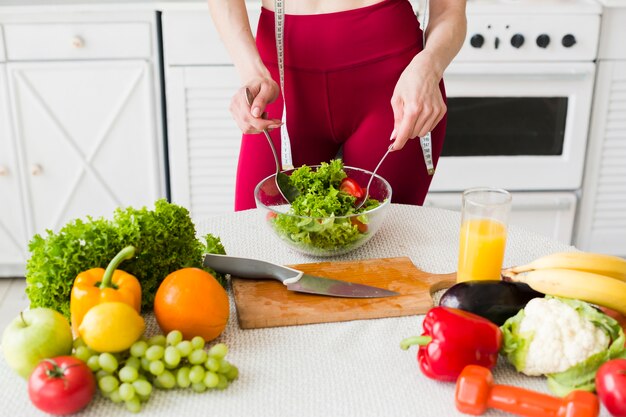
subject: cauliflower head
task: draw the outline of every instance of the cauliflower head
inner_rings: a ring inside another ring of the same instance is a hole
[[[549,389],[557,396],[564,396],[575,389],[594,391],[596,373],[599,367],[608,360],[621,357],[626,358],[626,337],[618,322],[587,303],[579,300],[549,296],[532,300],[515,316],[508,319],[501,327],[503,334],[503,346],[501,352],[518,371],[530,375],[546,375]]]
[[[541,375],[562,372],[584,361],[593,355],[607,349],[610,343],[609,337],[601,328],[597,327],[588,319],[579,314],[573,307],[554,298],[535,298],[526,305],[524,317],[520,323],[519,330],[520,334],[526,334],[532,337],[526,353],[526,359],[524,365],[519,371],[527,375]]]

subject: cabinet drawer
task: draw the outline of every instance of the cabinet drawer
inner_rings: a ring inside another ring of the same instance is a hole
[[[59,23],[47,24],[8,24],[4,26],[7,59],[11,61],[65,59],[137,58],[151,57],[151,42],[150,25],[146,23]]]

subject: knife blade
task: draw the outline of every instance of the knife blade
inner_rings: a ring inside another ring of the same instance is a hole
[[[257,279],[274,279],[283,283],[289,290],[299,292],[337,297],[354,298],[379,298],[400,295],[396,292],[376,287],[328,278],[309,275],[295,269],[265,261],[248,258],[236,257],[227,255],[205,254],[203,265],[211,268],[220,273],[230,274],[238,278]]]

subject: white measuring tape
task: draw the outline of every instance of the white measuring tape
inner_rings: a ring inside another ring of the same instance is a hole
[[[435,171],[434,166],[432,154],[432,145],[431,132],[428,132],[424,137],[420,137],[420,142],[423,154],[426,167],[429,175],[433,175]],[[425,0],[424,15],[422,31],[423,35],[423,49],[425,48],[426,42],[426,38],[425,34],[426,30],[426,24],[429,0]]]
[[[283,170],[294,169],[289,135],[287,130],[286,111],[286,105],[284,85],[284,0],[274,0],[275,12],[275,33],[280,81],[280,85],[283,101],[282,125],[280,129],[281,137],[281,161]],[[424,137],[420,137],[420,141],[424,159],[429,175],[434,175],[434,167],[432,153],[432,143],[431,134],[429,131]],[[425,2],[424,21],[426,20],[428,5],[428,0]],[[426,40],[425,37],[425,25],[424,23],[423,34],[423,46],[425,47]]]
[[[286,105],[284,85],[284,4],[283,0],[275,0],[275,32],[277,51],[280,80],[280,86],[283,102],[282,124],[280,128],[281,138],[281,155],[282,169],[285,170],[293,169],[292,155],[289,136],[287,128],[286,115]]]
[[[420,137],[420,142],[422,149],[425,163],[429,175],[433,175],[435,170],[434,167],[432,155],[432,145],[431,134],[429,131],[424,137]]]

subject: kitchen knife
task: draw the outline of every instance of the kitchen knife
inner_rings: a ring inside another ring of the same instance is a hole
[[[230,274],[238,278],[259,279],[275,279],[283,283],[289,290],[294,291],[328,296],[352,298],[376,298],[400,295],[395,292],[371,286],[309,275],[294,269],[264,261],[248,258],[244,258],[225,255],[205,254],[203,265],[209,267],[220,273]]]

